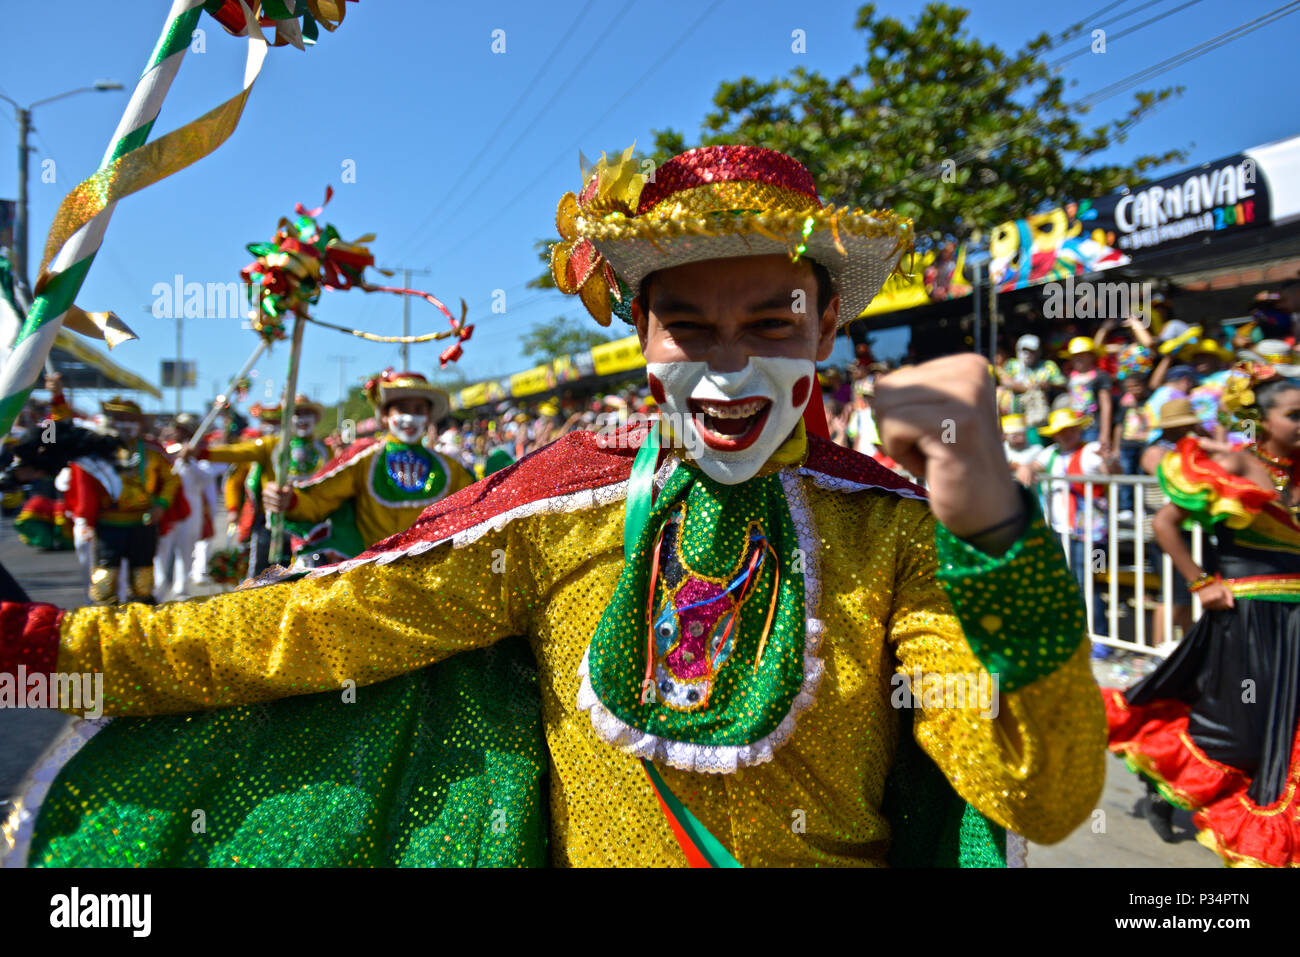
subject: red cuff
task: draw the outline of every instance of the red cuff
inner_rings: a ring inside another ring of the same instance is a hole
[[[23,665],[29,673],[54,673],[57,669],[61,618],[65,612],[54,605],[43,603],[0,602],[0,674],[16,674],[19,665]]]

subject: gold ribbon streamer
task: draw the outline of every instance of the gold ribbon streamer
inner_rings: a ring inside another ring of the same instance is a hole
[[[72,190],[61,203],[47,238],[44,254],[35,289],[38,294],[52,277],[47,270],[50,263],[73,235],[110,205],[190,165],[218,148],[235,130],[253,85],[265,61],[264,56],[242,91],[197,119],[133,150],[95,173]]]
[[[462,312],[460,325],[455,328],[438,332],[414,336],[383,336],[326,322],[309,315],[301,317],[308,321],[321,326],[345,333],[370,341],[382,343],[419,343],[436,341],[458,335],[464,323],[467,309],[464,300],[461,300]]]
[[[104,341],[110,350],[124,342],[139,338],[116,314],[110,311],[89,313],[72,304],[67,310],[63,324],[66,329],[86,337]]]

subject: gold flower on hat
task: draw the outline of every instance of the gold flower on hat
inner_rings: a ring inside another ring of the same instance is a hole
[[[1255,387],[1276,377],[1277,373],[1272,365],[1250,361],[1236,363],[1226,381],[1220,401],[1221,407],[1233,417],[1239,420],[1258,419],[1259,413],[1255,406],[1257,400]]]
[[[558,289],[565,294],[578,295],[592,316],[603,326],[609,326],[612,318],[610,296],[622,304],[623,295],[613,269],[590,241],[579,237],[576,220],[583,214],[616,212],[631,216],[635,214],[645,179],[638,169],[631,146],[626,149],[616,161],[611,162],[604,153],[594,167],[587,167],[584,159],[584,187],[580,196],[570,191],[563,195],[557,208],[556,223],[562,242],[551,246],[552,274]]]

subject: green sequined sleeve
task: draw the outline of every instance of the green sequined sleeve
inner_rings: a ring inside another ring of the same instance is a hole
[[[1085,611],[1077,583],[1068,567],[1058,539],[1045,525],[1036,499],[1022,488],[1022,495],[1032,515],[1023,535],[1005,554],[995,557],[987,555],[936,523],[937,576],[948,594],[972,652],[989,672],[998,676],[1002,691],[1013,692],[1056,670],[1074,654],[1086,634]]]

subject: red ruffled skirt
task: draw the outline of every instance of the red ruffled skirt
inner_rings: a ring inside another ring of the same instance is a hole
[[[1196,812],[1193,818],[1198,841],[1218,853],[1229,866],[1300,867],[1300,802],[1297,798],[1296,768],[1300,766],[1300,735],[1293,744],[1288,785],[1275,803],[1260,807],[1247,794],[1252,779],[1236,769],[1212,760],[1196,745],[1188,731],[1189,705],[1177,700],[1160,700],[1144,706],[1129,705],[1122,691],[1106,688],[1103,693],[1108,721],[1110,751],[1124,756],[1130,768],[1152,780],[1164,798],[1174,805]]]
[[[1238,598],[1235,609],[1204,614],[1176,649],[1154,672],[1126,691],[1104,690],[1110,750],[1125,757],[1128,767],[1150,779],[1168,802],[1193,812],[1198,841],[1217,852],[1229,866],[1300,867],[1300,633],[1300,603]]]

